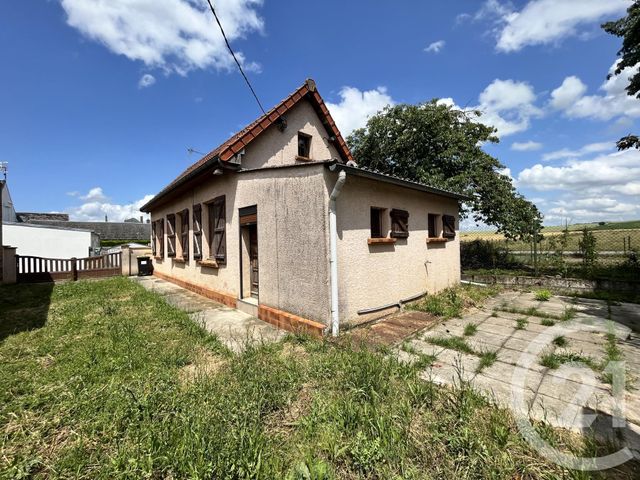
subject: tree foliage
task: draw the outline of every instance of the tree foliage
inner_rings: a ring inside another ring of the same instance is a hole
[[[475,220],[496,226],[500,232],[509,238],[526,239],[541,228],[541,215],[537,208],[516,191],[509,176],[501,173],[505,166],[481,148],[484,143],[498,143],[494,128],[478,122],[480,111],[461,111],[433,100],[426,103],[415,105],[404,104],[386,108],[368,120],[366,127],[354,131],[347,140],[356,161],[361,166],[392,175],[463,193],[472,198],[462,206],[462,215],[472,215]]]
[[[627,10],[627,15],[621,19],[603,24],[602,27],[607,33],[623,38],[622,48],[617,52],[621,59],[617,64],[613,75],[619,75],[626,67],[634,67],[640,63],[640,1],[636,0],[631,4]],[[630,78],[629,85],[625,88],[628,95],[640,98],[640,71],[638,71]],[[619,150],[624,150],[635,147],[640,149],[640,139],[635,135],[629,135],[619,140],[617,144]]]

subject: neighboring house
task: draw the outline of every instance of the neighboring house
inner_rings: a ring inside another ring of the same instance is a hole
[[[2,194],[2,240],[5,246],[15,247],[17,255],[64,259],[73,257],[80,258],[90,256],[98,252],[100,244],[100,236],[90,229],[81,229],[71,227],[67,214],[51,213],[16,213],[6,182],[5,182]],[[42,222],[42,225],[26,222]],[[59,221],[63,226],[56,225]]]
[[[151,234],[151,227],[149,223],[142,223],[138,221],[132,222],[128,221],[122,222],[97,222],[54,220],[32,219],[27,223],[63,228],[90,230],[98,234],[101,241],[121,241],[125,242],[129,241],[144,242],[148,242]],[[23,215],[18,212],[18,216]]]
[[[337,334],[338,322],[355,323],[391,312],[403,302],[460,282],[459,240],[457,233],[460,195],[357,167],[313,81],[309,80],[277,106],[187,169],[140,210],[151,213],[155,274],[286,329],[305,328],[317,334],[332,324]]]
[[[91,256],[97,252],[100,246],[100,238],[94,231],[44,225],[21,223],[11,223],[5,222],[2,226],[4,243],[17,248],[16,253],[21,256],[33,256],[49,258],[64,259],[75,257],[80,258]]]

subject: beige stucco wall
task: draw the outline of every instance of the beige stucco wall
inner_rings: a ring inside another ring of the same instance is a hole
[[[341,321],[348,323],[357,322],[364,317],[356,315],[358,310],[373,308],[396,302],[426,291],[434,292],[460,282],[460,262],[459,235],[453,240],[440,244],[426,244],[428,213],[453,215],[458,219],[458,205],[457,200],[348,175],[343,190],[337,201],[339,299]],[[370,207],[379,207],[388,209],[385,213],[388,219],[389,210],[395,208],[409,211],[409,238],[399,239],[392,245],[368,245],[367,241],[370,236]],[[326,172],[328,189],[331,189],[337,177],[336,173]]]
[[[298,163],[305,163],[296,159],[298,148],[298,135],[299,131],[311,136],[310,159],[315,160],[330,160],[334,158],[339,158],[338,152],[328,139],[329,135],[316,114],[309,102],[303,100],[284,115],[287,122],[287,128],[282,133],[274,126],[272,126],[251,143],[245,150],[245,154],[242,158],[242,168],[247,169]]]
[[[226,237],[227,261],[217,269],[200,266],[193,259],[193,239],[191,218],[189,235],[191,258],[186,264],[167,258],[154,261],[154,266],[159,272],[238,297],[240,286],[240,239],[239,208],[257,205],[258,224],[260,303],[324,323],[328,322],[330,305],[329,298],[326,206],[328,201],[323,165],[308,165],[303,167],[256,170],[244,173],[227,173],[218,177],[211,176],[211,180],[195,188],[187,195],[151,212],[152,221],[188,208],[191,216],[193,204],[208,202],[221,195],[225,195],[227,223]],[[208,256],[208,221],[207,208],[203,205],[203,255]],[[176,237],[180,235],[179,221],[176,221]],[[177,257],[182,251],[177,247]]]

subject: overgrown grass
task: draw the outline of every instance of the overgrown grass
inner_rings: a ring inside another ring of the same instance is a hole
[[[132,282],[120,278],[96,282],[77,282],[53,287],[30,286],[0,287],[0,379],[0,478],[68,478],[91,479],[134,478],[340,479],[391,478],[585,478],[584,474],[564,469],[534,451],[521,436],[510,413],[492,406],[469,388],[446,389],[420,379],[417,366],[401,364],[391,356],[350,344],[291,337],[279,344],[254,346],[233,357],[218,342],[195,325],[188,316]],[[554,445],[567,452],[587,457],[596,454],[591,442],[538,423],[537,428]]]
[[[482,306],[487,299],[496,295],[503,289],[496,285],[483,287],[472,285],[461,285],[461,286],[449,288],[437,294],[429,295],[422,300],[418,302],[411,304],[409,308],[429,313],[433,315],[447,319],[449,318],[460,317],[465,308],[476,307]]]
[[[476,334],[478,329],[477,325],[473,323],[470,323],[465,325],[464,330],[464,336],[472,336]]]
[[[536,300],[541,301],[548,301],[552,297],[552,293],[550,290],[546,289],[542,289],[535,292],[534,297]]]
[[[558,336],[554,338],[553,343],[555,345],[558,347],[565,347],[568,343],[565,337],[563,336]]]
[[[480,353],[480,360],[476,372],[479,373],[485,368],[489,367],[494,364],[497,359],[497,354],[494,350]]]
[[[516,329],[519,330],[524,330],[527,326],[529,322],[528,321],[526,317],[524,317],[516,320]]]
[[[577,312],[575,308],[571,307],[565,308],[563,313],[560,315],[556,315],[544,312],[535,307],[524,308],[518,307],[511,307],[503,303],[497,310],[504,311],[510,313],[520,314],[528,316],[532,316],[544,319],[551,320],[567,321],[575,318]]]
[[[492,365],[497,359],[497,352],[493,351],[477,351],[469,345],[463,337],[455,336],[437,336],[433,337],[429,337],[425,340],[430,343],[444,348],[479,357],[479,362],[475,373],[480,373],[483,369]]]
[[[557,369],[563,364],[572,362],[581,363],[596,371],[601,371],[601,366],[593,358],[577,353],[569,352],[557,353],[548,353],[541,356],[540,363],[541,365],[551,369]]]

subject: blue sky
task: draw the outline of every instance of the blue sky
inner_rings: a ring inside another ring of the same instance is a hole
[[[312,76],[345,135],[387,103],[419,103],[436,97],[459,107],[482,109],[485,121],[499,128],[500,144],[485,147],[507,166],[519,190],[536,202],[550,223],[640,218],[640,161],[638,152],[615,153],[615,139],[639,129],[640,101],[624,95],[626,75],[606,81],[621,41],[600,30],[601,21],[622,17],[629,0],[429,1],[364,2],[328,0],[318,3],[283,0],[222,0],[215,2],[235,50],[240,54],[264,106],[270,107]],[[18,211],[65,211],[79,219],[122,219],[135,214],[141,203],[198,158],[186,150],[209,151],[260,113],[224,48],[220,35],[202,0],[23,0],[0,3],[0,57],[3,67],[0,94],[0,161],[9,161],[9,186]]]

